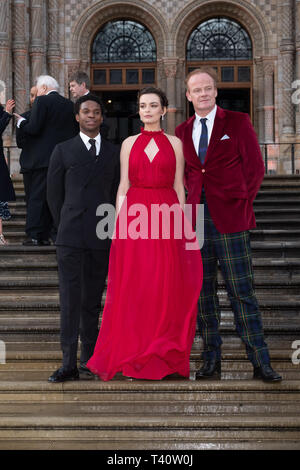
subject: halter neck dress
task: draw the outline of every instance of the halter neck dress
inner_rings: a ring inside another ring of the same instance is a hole
[[[129,158],[129,176],[130,186],[117,218],[115,233],[111,246],[106,299],[98,338],[93,355],[87,363],[87,367],[105,381],[112,379],[118,371],[132,378],[158,380],[170,374],[176,373],[189,378],[190,370],[189,360],[196,327],[197,304],[202,285],[202,258],[196,237],[179,204],[177,194],[173,187],[176,168],[176,158],[172,145],[163,131],[151,132],[142,129],[132,147]],[[189,243],[194,243],[195,249],[188,249]]]

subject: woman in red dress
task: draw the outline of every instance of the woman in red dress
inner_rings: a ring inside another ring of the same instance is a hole
[[[100,331],[94,353],[86,366],[104,381],[111,380],[118,371],[132,378],[157,380],[174,373],[189,377],[189,359],[196,328],[197,304],[202,285],[202,260],[196,236],[184,214],[185,192],[183,183],[184,159],[180,140],[174,136],[165,134],[160,125],[168,104],[165,94],[157,88],[148,88],[141,91],[138,98],[140,118],[144,125],[140,134],[129,137],[123,142],[121,152],[121,177],[116,204],[118,215],[110,253],[107,294]]]

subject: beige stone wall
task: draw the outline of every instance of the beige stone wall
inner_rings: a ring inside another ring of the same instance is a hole
[[[68,77],[72,71],[79,68],[89,71],[91,43],[96,32],[107,21],[119,18],[131,18],[144,24],[152,32],[157,44],[158,85],[167,90],[170,106],[167,125],[170,131],[185,118],[185,95],[184,91],[185,59],[185,44],[190,33],[201,21],[214,16],[227,16],[241,23],[249,33],[253,43],[253,62],[254,66],[253,85],[253,120],[260,142],[300,142],[300,120],[299,105],[292,102],[291,97],[294,90],[292,84],[300,75],[300,0],[241,0],[237,1],[193,0],[83,0],[9,0],[0,0],[0,80],[7,82],[7,95],[13,92],[17,102],[17,110],[22,112],[26,106],[30,87],[37,75],[47,73],[54,75],[59,81],[62,95],[68,96]],[[280,162],[275,164],[283,171],[289,171],[289,157],[282,156]],[[6,134],[8,142],[12,133],[10,129]]]

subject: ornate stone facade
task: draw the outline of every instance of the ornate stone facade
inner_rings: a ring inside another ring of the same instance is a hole
[[[82,0],[0,0],[0,78],[6,85],[6,97],[13,96],[16,100],[18,113],[25,110],[30,88],[36,76],[45,73],[53,75],[59,81],[62,95],[68,96],[68,76],[78,68],[90,73],[91,57],[91,44],[96,33],[106,22],[118,19],[130,19],[145,25],[153,35],[157,46],[157,84],[167,91],[170,105],[167,122],[168,131],[173,132],[176,125],[186,118],[186,107],[184,81],[186,70],[186,43],[193,29],[203,21],[212,17],[223,16],[236,21],[246,29],[252,41],[253,53],[252,92],[252,117],[260,142],[287,144],[297,142],[300,150],[300,115],[298,102],[293,102],[292,96],[295,91],[293,84],[300,76],[300,0],[242,0],[236,1],[192,0]],[[275,165],[283,172],[289,172],[291,168],[289,157],[285,157],[279,152],[277,158],[282,160]],[[8,143],[12,134],[11,128],[6,134]],[[300,170],[300,163],[296,161],[296,169]]]

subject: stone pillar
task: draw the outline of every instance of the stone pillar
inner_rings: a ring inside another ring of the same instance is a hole
[[[261,58],[257,58],[255,61],[256,80],[255,84],[257,87],[253,91],[257,93],[256,99],[257,105],[257,109],[256,107],[257,112],[258,134],[258,138],[261,143],[265,142],[265,127],[264,104],[264,83],[263,66]]]
[[[13,0],[13,19],[12,23],[13,37],[12,47],[14,68],[14,97],[16,101],[16,105],[15,109],[17,113],[23,112],[26,108],[27,97],[26,96],[26,62],[27,54],[25,36],[25,0]]]
[[[274,142],[274,68],[273,63],[268,61],[269,60],[264,60],[263,64],[264,82],[264,140],[266,143],[270,143]]]
[[[59,35],[59,15],[58,0],[48,0],[48,8],[47,12],[48,18],[48,38],[47,53],[48,69],[48,73],[52,76],[59,82],[60,68],[60,58]]]
[[[178,59],[177,71],[176,84],[175,100],[175,105],[177,109],[176,118],[177,116],[176,125],[178,125],[186,120],[186,94],[185,96],[186,90],[185,84],[186,72],[186,68],[185,70],[186,63],[184,58]]]
[[[35,81],[38,76],[43,74],[43,61],[44,57],[43,36],[43,4],[42,0],[31,0],[30,15],[30,45],[29,49],[30,61],[30,87],[34,85]]]
[[[166,78],[166,92],[169,102],[167,118],[167,132],[171,134],[175,134],[176,118],[176,114],[177,110],[176,105],[176,77],[178,58],[165,58],[164,61],[164,71]]]
[[[281,112],[282,118],[282,133],[286,135],[294,135],[295,130],[294,123],[294,108],[291,97],[293,92],[292,85],[294,78],[294,49],[293,32],[294,28],[293,21],[293,0],[286,0],[282,2],[281,9],[281,24],[282,38],[280,44],[280,48],[282,71],[282,108]]]
[[[295,36],[296,60],[296,74],[295,79],[300,82],[300,0],[296,0],[296,12],[295,19],[296,17],[295,23],[296,27]],[[300,137],[300,104],[296,102],[297,103],[293,103],[296,110],[296,135],[299,141]],[[297,88],[299,91],[299,86],[297,83]],[[298,100],[299,98],[299,92],[298,94]]]
[[[0,98],[1,104],[4,104],[8,98],[8,91],[7,89],[9,81],[8,73],[9,69],[9,54],[10,56],[9,47],[9,30],[8,32],[9,24],[9,2],[6,0],[0,0],[0,77],[1,85],[0,89],[1,93]],[[3,90],[1,89],[3,85]]]

